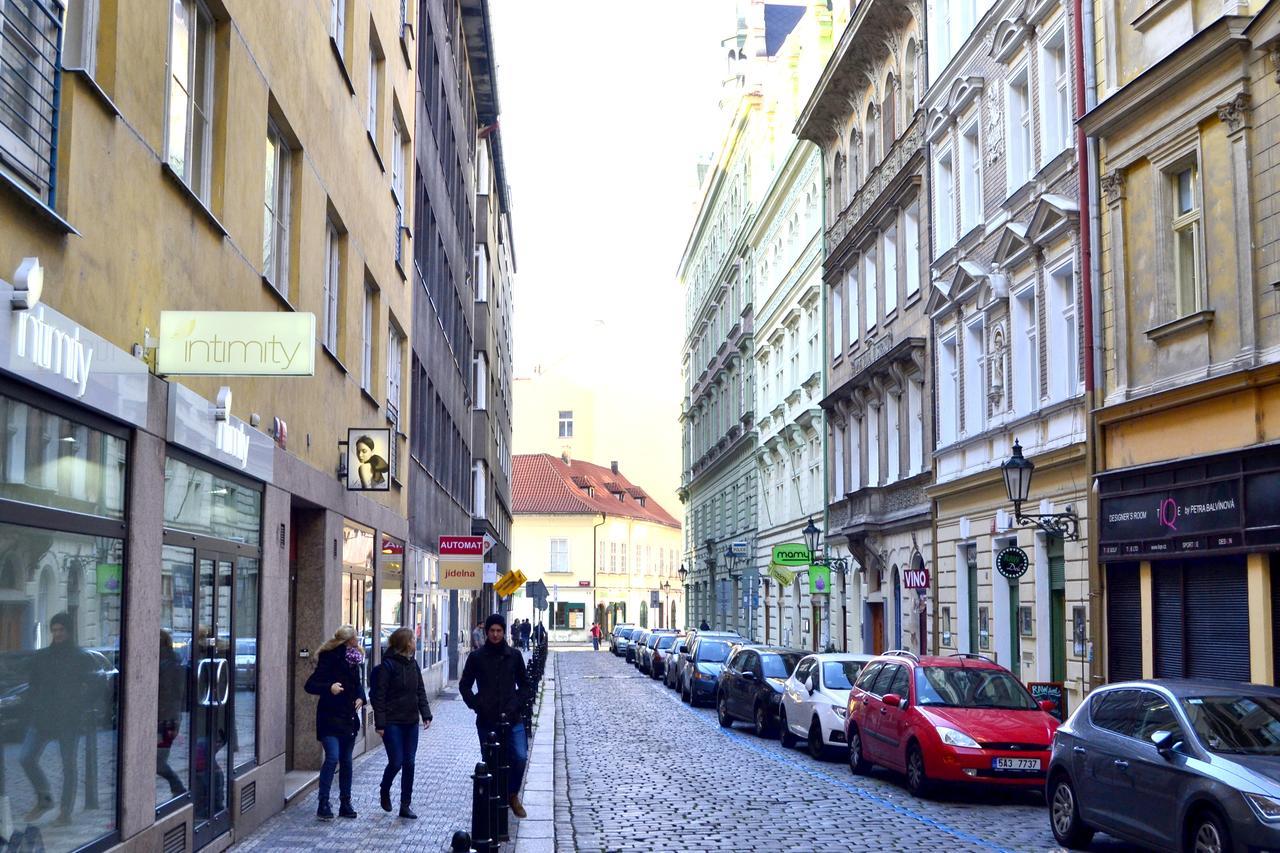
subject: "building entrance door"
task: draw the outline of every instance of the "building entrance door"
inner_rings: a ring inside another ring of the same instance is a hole
[[[882,654],[886,650],[885,643],[885,634],[884,611],[883,603],[878,602],[868,604],[871,630],[871,646],[870,653],[876,655]]]

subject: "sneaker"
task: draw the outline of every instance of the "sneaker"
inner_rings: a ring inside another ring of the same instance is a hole
[[[380,787],[380,807],[386,812],[391,812],[392,808],[391,794],[389,788],[385,787]]]
[[[523,818],[527,817],[527,813],[522,804],[521,800],[517,794],[511,794],[509,800],[511,811],[517,818]]]
[[[53,804],[52,799],[40,798],[30,811],[24,815],[24,821],[28,823],[34,822],[45,813],[53,808]]]
[[[418,817],[411,809],[409,805],[405,804],[400,807],[399,814],[400,818],[411,820],[416,820]]]
[[[349,802],[341,804],[338,814],[339,817],[349,819],[354,819],[358,817],[358,815]]]
[[[329,803],[325,802],[321,802],[318,807],[317,812],[317,817],[321,820],[328,821],[334,819],[334,814]]]

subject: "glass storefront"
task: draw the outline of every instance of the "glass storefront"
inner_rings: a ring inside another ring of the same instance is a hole
[[[400,627],[408,625],[410,621],[406,618],[403,587],[404,583],[404,555],[405,551],[403,543],[391,537],[383,536],[379,559],[380,571],[379,629],[380,637],[379,641],[384,653],[391,633]]]
[[[119,720],[121,687],[120,650],[125,557],[121,523],[125,496],[126,439],[0,394],[0,519],[0,630],[0,805],[11,818],[14,832],[36,831],[46,849],[72,850],[110,836],[117,829]],[[39,513],[39,526],[25,523]]]
[[[374,536],[372,531],[347,522],[343,530],[343,573],[341,587],[341,623],[354,626],[365,655],[365,671],[363,675],[367,684],[368,667],[373,648],[374,596],[373,572],[374,568]]]

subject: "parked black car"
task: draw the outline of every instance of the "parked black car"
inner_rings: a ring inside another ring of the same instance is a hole
[[[663,678],[674,647],[679,638],[676,633],[658,635],[657,641],[650,654],[649,673],[654,680]]]
[[[675,636],[675,630],[655,629],[648,634],[643,644],[638,648],[637,667],[643,673],[652,675],[652,668],[653,652],[661,638],[665,636]]]
[[[678,636],[668,653],[664,658],[663,675],[664,684],[671,689],[678,689],[678,680],[681,664],[685,660],[688,647],[688,638],[683,636]]]
[[[770,736],[776,724],[780,701],[787,680],[805,655],[802,651],[770,646],[744,645],[737,648],[724,667],[719,680],[716,703],[718,720],[722,727],[731,727],[735,719],[751,722],[757,735],[761,737]]]
[[[627,645],[629,641],[634,626],[628,623],[620,623],[615,625],[610,635],[610,643],[609,648],[610,652],[617,656],[621,656],[625,655]]]
[[[1115,684],[1094,690],[1054,736],[1046,788],[1052,830],[1059,843],[1068,848],[1086,847],[1096,830],[1159,849],[1218,851],[1280,849],[1280,688],[1207,680],[1153,680]]]
[[[733,645],[742,640],[736,635],[727,633],[699,632],[691,642],[681,666],[680,688],[682,700],[696,707],[705,699],[714,701],[717,686],[722,668],[729,655]]]
[[[648,632],[644,629],[637,628],[632,631],[627,647],[625,655],[626,662],[636,664],[638,657],[637,653],[639,647],[644,641]]]

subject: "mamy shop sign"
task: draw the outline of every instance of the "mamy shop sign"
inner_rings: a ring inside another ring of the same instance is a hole
[[[484,581],[484,569],[483,558],[485,551],[484,538],[475,536],[441,536],[438,541],[439,555],[440,586],[444,589],[482,589]]]
[[[271,312],[161,311],[157,372],[162,375],[275,376],[309,376],[314,374],[315,332],[315,314],[304,312]]]

